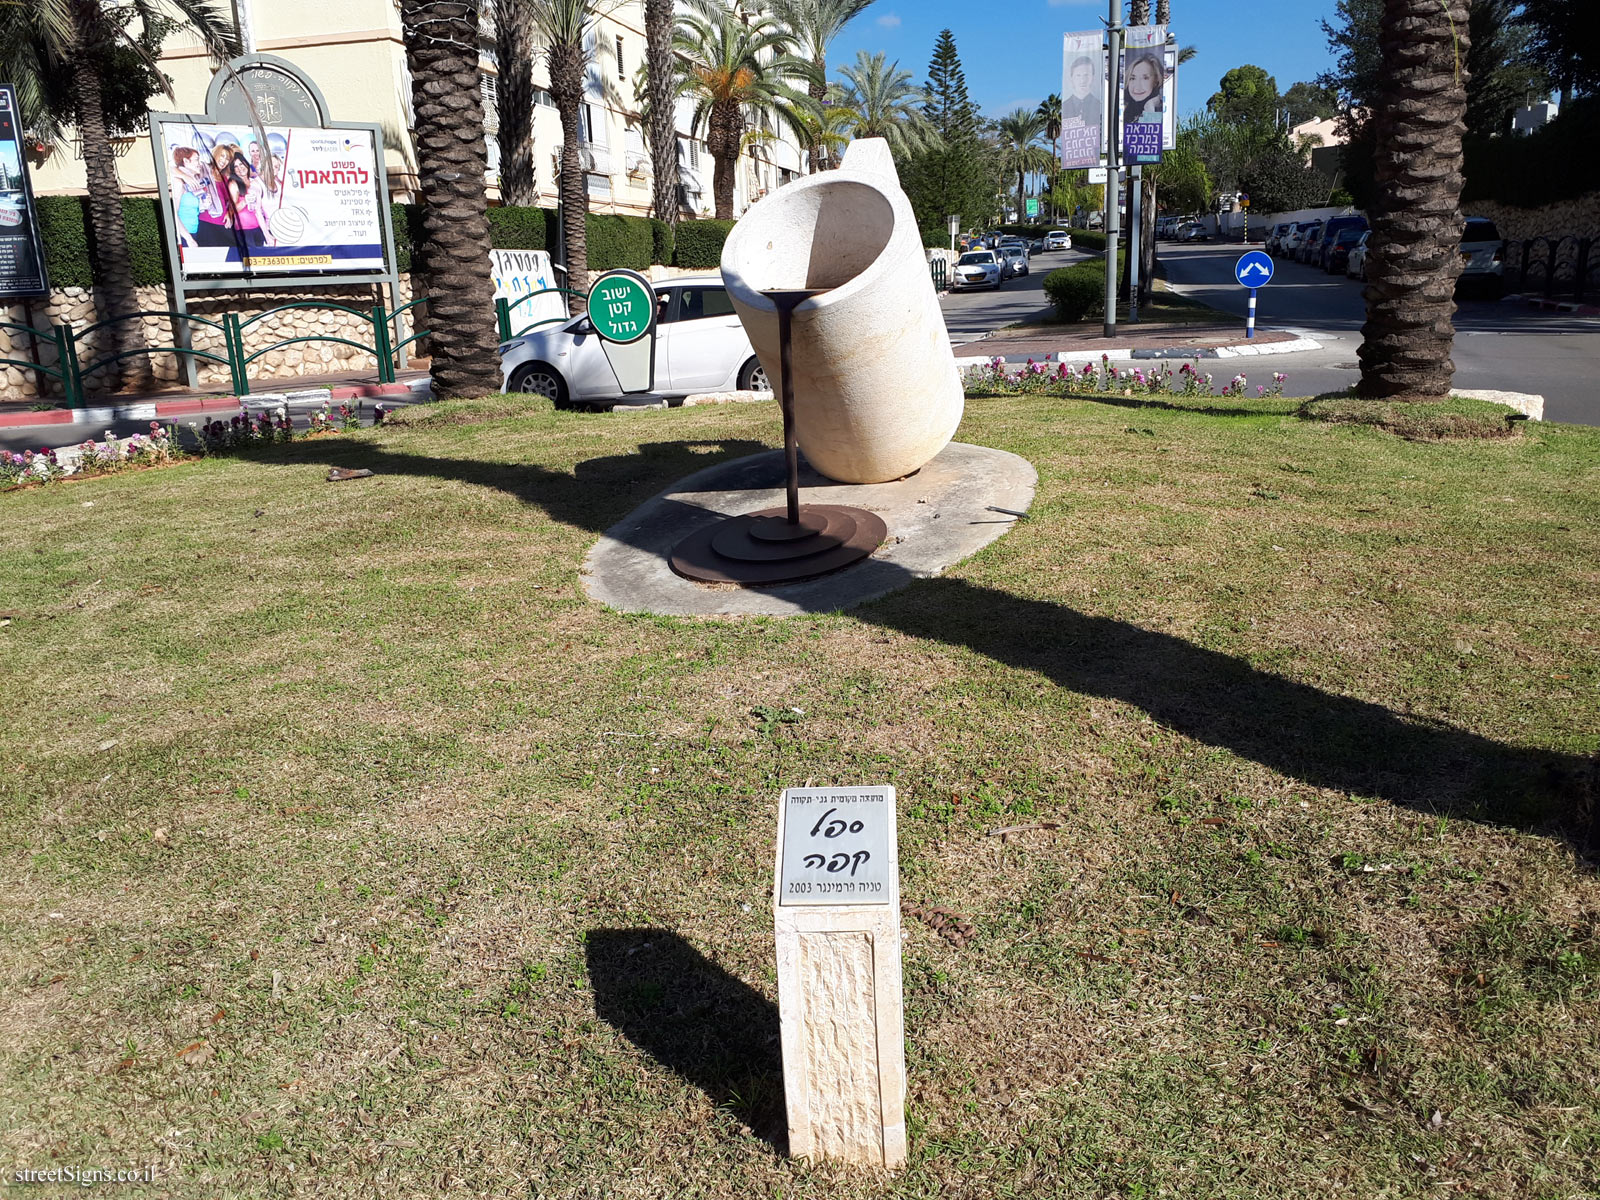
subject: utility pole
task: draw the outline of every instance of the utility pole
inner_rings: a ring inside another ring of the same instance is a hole
[[[1117,264],[1120,227],[1121,92],[1118,82],[1122,33],[1121,0],[1108,0],[1107,54],[1109,83],[1106,116],[1109,128],[1105,196],[1106,257],[1105,262],[1105,314],[1103,326],[1103,338],[1116,337],[1118,274]]]

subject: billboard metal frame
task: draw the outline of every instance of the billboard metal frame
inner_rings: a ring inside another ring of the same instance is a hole
[[[205,113],[149,112],[149,133],[158,189],[157,206],[176,311],[187,317],[189,296],[219,291],[242,292],[300,290],[315,287],[346,285],[385,285],[388,289],[391,313],[400,310],[399,279],[388,188],[382,127],[375,123],[327,121],[328,105],[314,82],[291,63],[274,55],[250,54],[231,60],[213,79],[207,93]],[[186,279],[183,274],[177,236],[171,214],[170,189],[161,125],[182,123],[215,125],[237,120],[230,114],[211,111],[217,103],[225,80],[242,77],[251,67],[289,78],[303,87],[322,118],[317,127],[332,130],[360,130],[372,133],[376,162],[374,186],[377,195],[385,264],[382,271],[276,274],[257,276],[247,270],[239,275]],[[182,355],[188,386],[198,387],[197,372],[193,355]],[[188,348],[189,321],[174,328],[179,345]],[[397,343],[405,334],[403,327],[397,330]]]

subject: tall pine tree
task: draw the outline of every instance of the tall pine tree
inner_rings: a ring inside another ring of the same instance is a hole
[[[952,31],[945,29],[939,34],[930,63],[925,113],[931,126],[939,132],[943,145],[907,157],[899,164],[902,180],[923,229],[943,229],[950,214],[961,214],[966,224],[973,225],[985,218],[993,203],[978,134],[978,114],[970,99]]]

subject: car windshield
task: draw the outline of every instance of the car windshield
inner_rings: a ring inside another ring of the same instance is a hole
[[[1497,241],[1501,240],[1496,226],[1493,221],[1486,219],[1470,219],[1466,222],[1462,238],[1463,243]]]
[[[994,260],[992,253],[986,252],[973,252],[962,255],[958,265],[984,265],[993,264]]]
[[[1048,237],[1064,237],[1069,236],[1066,231],[1060,230],[1054,230],[1049,232]]]

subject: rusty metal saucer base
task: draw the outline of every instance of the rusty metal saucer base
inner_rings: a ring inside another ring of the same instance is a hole
[[[748,586],[767,586],[809,579],[836,571],[868,557],[887,538],[887,526],[879,516],[860,508],[835,505],[805,505],[800,508],[800,523],[790,524],[785,507],[777,507],[733,517],[703,529],[680,542],[673,550],[669,561],[674,573],[692,580]]]

